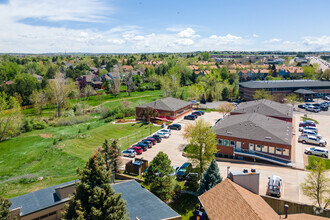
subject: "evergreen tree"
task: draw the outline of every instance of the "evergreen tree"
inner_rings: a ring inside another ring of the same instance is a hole
[[[9,200],[5,199],[0,196],[0,220],[5,220],[9,219],[10,214],[9,207],[11,206],[11,202]]]
[[[64,219],[96,219],[117,220],[128,219],[128,216],[126,212],[126,202],[121,198],[121,194],[116,194],[112,188],[110,182],[110,172],[107,171],[103,157],[99,151],[96,151],[86,164],[84,169],[81,171],[77,171],[81,181],[77,185],[75,194],[71,198],[63,214]]]
[[[222,94],[222,100],[227,100],[229,97],[229,91],[227,87],[226,86],[223,90],[221,96]]]
[[[113,140],[110,146],[108,142],[106,139],[104,143],[103,143],[101,152],[106,163],[107,171],[114,170],[116,171],[120,163],[120,159],[121,151],[118,145],[118,142],[115,140]]]
[[[213,158],[211,163],[207,169],[203,174],[201,179],[200,184],[198,191],[199,194],[203,194],[205,192],[209,190],[219,183],[222,182],[222,178],[219,173],[219,169],[215,159],[214,160]]]

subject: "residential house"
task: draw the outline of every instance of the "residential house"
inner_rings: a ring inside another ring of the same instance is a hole
[[[73,195],[76,185],[76,181],[72,181],[50,187],[9,199],[12,204],[10,208],[11,214],[11,219],[16,218],[20,220],[32,220],[39,219],[54,220],[61,219],[62,215],[61,213],[64,209],[65,205],[69,200],[69,195]],[[131,220],[141,219],[146,220],[154,220],[163,219],[180,220],[181,216],[172,209],[165,203],[163,202],[157,197],[134,180],[130,180],[128,181],[124,181],[112,184],[112,187],[116,193],[121,193],[123,198],[126,202],[126,208]]]
[[[286,166],[291,166],[292,146],[292,123],[270,117],[256,113],[244,113],[246,114],[231,115],[227,116],[213,127],[216,133],[216,137],[218,145],[217,146],[218,151],[217,156],[226,157],[234,157],[236,158],[241,157],[245,159],[251,159],[263,161],[267,161]]]
[[[144,104],[136,107],[136,120],[142,120],[142,117],[143,109],[150,107],[154,109],[157,113],[157,116],[153,119],[167,120],[172,121],[176,119],[177,118],[192,112],[192,104],[188,102],[178,99],[170,97],[165,98],[161,99],[148,103]]]

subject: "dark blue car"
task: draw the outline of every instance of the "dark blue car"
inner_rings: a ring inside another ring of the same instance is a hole
[[[176,174],[177,179],[180,180],[184,180],[187,174],[187,169],[188,169],[192,167],[192,164],[188,162],[187,162],[183,164],[179,169]]]

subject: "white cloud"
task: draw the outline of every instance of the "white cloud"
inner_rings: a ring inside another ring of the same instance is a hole
[[[258,38],[260,36],[256,34],[253,34],[254,39],[255,38]]]
[[[274,38],[268,41],[265,42],[268,43],[280,42],[281,40],[282,39]]]
[[[212,35],[208,38],[215,41],[214,42],[218,45],[225,45],[233,43],[237,43],[241,41],[242,39],[242,37],[238,36],[230,35],[232,34],[228,34],[224,36],[222,36]]]
[[[193,43],[195,42],[191,39],[179,39],[174,42],[180,45],[184,45],[187,46],[195,44]]]
[[[182,38],[191,38],[200,37],[199,35],[195,35],[196,32],[191,28],[187,28],[183,30],[178,33],[178,36]]]

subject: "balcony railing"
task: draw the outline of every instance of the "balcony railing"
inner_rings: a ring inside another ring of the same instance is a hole
[[[272,160],[283,163],[288,164],[292,163],[291,162],[291,161],[286,159],[274,156],[269,155],[261,152],[250,151],[245,149],[235,149],[234,151],[238,153],[240,152],[243,153],[248,154],[252,156],[258,156],[263,158]]]

